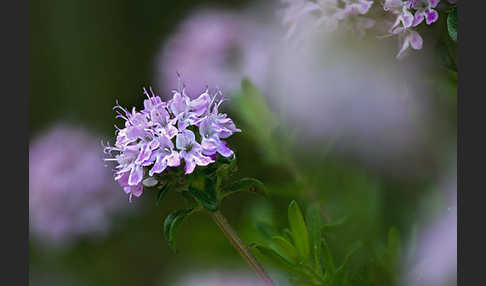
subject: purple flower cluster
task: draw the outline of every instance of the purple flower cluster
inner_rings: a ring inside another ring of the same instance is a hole
[[[125,120],[125,127],[117,130],[117,136],[115,145],[105,147],[105,152],[109,154],[116,153],[113,158],[105,159],[116,161],[115,179],[129,196],[130,202],[133,195],[137,197],[141,196],[143,189],[142,180],[147,176],[152,177],[171,167],[180,166],[183,159],[185,173],[189,174],[193,172],[196,166],[206,166],[215,161],[218,153],[225,157],[229,157],[234,153],[226,145],[225,139],[229,137],[235,132],[241,132],[227,115],[218,111],[219,107],[225,100],[220,90],[211,96],[207,89],[195,99],[191,99],[186,93],[184,86],[178,90],[174,90],[172,99],[165,102],[150,89],[150,95],[145,88],[143,93],[148,97],[144,101],[144,109],[138,112],[133,108],[131,112],[117,104],[114,109],[118,111],[116,116]],[[197,142],[194,130],[198,130],[202,142]]]
[[[392,13],[396,15],[396,20],[389,30],[390,35],[399,35],[400,49],[397,58],[401,58],[409,47],[418,50],[422,48],[423,40],[421,36],[413,29],[425,21],[426,24],[429,25],[437,21],[439,14],[435,9],[441,0],[408,0],[404,1],[400,0],[386,0],[383,6],[384,10]]]
[[[33,140],[29,147],[29,225],[31,233],[36,239],[47,244],[61,246],[66,245],[83,236],[103,234],[107,231],[110,224],[110,216],[116,212],[120,211],[123,204],[123,197],[114,191],[117,187],[113,181],[110,171],[104,167],[103,154],[100,149],[97,137],[81,129],[66,125],[58,125],[51,128]]]
[[[287,4],[283,12],[283,21],[284,25],[288,26],[288,37],[295,33],[297,26],[311,18],[315,25],[319,26],[323,25],[330,31],[336,30],[340,24],[357,33],[360,37],[364,36],[366,30],[376,26],[376,21],[363,15],[368,14],[375,1],[361,0],[281,0]],[[384,0],[381,12],[384,11],[394,16],[394,21],[388,29],[388,36],[398,36],[399,42],[399,51],[396,58],[402,58],[407,50],[410,48],[417,50],[422,49],[423,43],[423,39],[415,29],[423,23],[430,25],[438,20],[439,14],[436,9],[441,0]],[[447,0],[451,4],[455,4],[458,0]]]

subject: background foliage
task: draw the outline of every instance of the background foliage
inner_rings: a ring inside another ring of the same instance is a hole
[[[358,240],[360,245],[346,263],[350,269],[365,269],[357,271],[362,281],[385,281],[382,285],[392,285],[398,276],[400,257],[407,255],[404,246],[417,230],[422,216],[447,207],[448,202],[439,188],[439,174],[448,168],[449,154],[440,153],[432,157],[429,168],[418,176],[396,177],[382,170],[373,168],[354,158],[332,152],[332,142],[325,146],[314,146],[317,152],[292,147],[295,142],[287,131],[278,129],[278,122],[258,93],[246,80],[239,95],[227,107],[238,127],[246,131],[229,140],[238,156],[239,177],[256,178],[264,182],[270,198],[247,193],[237,193],[226,199],[220,208],[245,241],[268,246],[267,238],[260,232],[262,224],[280,230],[290,227],[287,215],[289,203],[295,199],[304,213],[313,202],[320,205],[325,223],[329,229],[325,239],[339,267]],[[84,125],[112,140],[114,117],[111,109],[116,98],[126,106],[141,106],[141,87],[153,82],[154,54],[182,17],[194,9],[210,4],[237,10],[247,5],[249,1],[112,1],[36,0],[30,2],[31,64],[30,130],[32,138],[56,122],[63,121]],[[163,219],[173,210],[184,207],[183,201],[170,191],[158,207],[154,206],[157,192],[146,192],[143,197],[127,207],[133,210],[132,214],[117,217],[110,235],[101,239],[84,239],[68,250],[47,248],[30,240],[30,272],[32,285],[170,285],[180,276],[203,269],[246,269],[244,263],[207,215],[193,215],[187,218],[178,230],[177,255],[169,249],[163,235]],[[428,79],[434,88],[430,100],[437,109],[443,128],[433,135],[435,142],[454,147],[456,132],[455,74],[444,69],[437,71]],[[261,257],[270,272],[285,276],[266,257]],[[299,255],[310,251],[293,237]],[[316,235],[310,232],[309,238],[312,242]],[[298,226],[290,222],[291,231]]]

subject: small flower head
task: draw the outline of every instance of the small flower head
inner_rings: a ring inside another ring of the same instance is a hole
[[[438,13],[434,8],[439,4],[440,0],[408,0],[404,1],[400,0],[386,0],[383,5],[383,9],[397,15],[394,23],[389,30],[390,35],[398,35],[399,43],[399,51],[396,57],[399,59],[404,57],[405,53],[410,47],[416,50],[422,49],[423,43],[423,39],[413,28],[425,21],[428,26],[438,20]]]
[[[128,195],[131,202],[133,196],[140,197],[143,192],[143,182],[148,180],[152,182],[161,174],[171,168],[178,168],[183,160],[185,174],[191,174],[197,166],[206,166],[214,162],[214,157],[218,153],[225,157],[230,157],[233,153],[220,138],[227,138],[235,132],[242,131],[236,128],[232,120],[226,114],[218,112],[218,107],[224,100],[220,91],[211,97],[208,88],[195,99],[189,98],[185,92],[185,87],[181,86],[178,90],[173,90],[173,97],[166,103],[150,89],[150,95],[145,88],[144,92],[147,97],[144,102],[144,109],[138,112],[134,107],[131,112],[117,104],[115,108],[118,117],[125,120],[125,128],[117,130],[117,137],[115,145],[105,147],[105,152],[113,156],[105,160],[115,161],[119,164],[115,167],[115,179]],[[197,140],[195,132],[201,135],[201,143]]]

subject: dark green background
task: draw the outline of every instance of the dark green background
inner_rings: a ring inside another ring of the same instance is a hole
[[[153,59],[161,44],[184,16],[199,7],[214,5],[238,10],[247,5],[249,1],[157,1],[153,0],[131,1],[42,1],[30,1],[30,58],[31,62],[30,131],[32,137],[56,122],[69,122],[86,126],[108,138],[113,137],[115,120],[112,108],[117,98],[124,106],[142,106],[141,87],[150,85],[153,80]],[[182,199],[170,193],[160,207],[155,207],[153,195],[147,193],[133,205],[127,204],[127,208],[134,208],[133,214],[116,218],[111,234],[103,239],[84,239],[72,248],[55,250],[30,242],[30,273],[32,285],[168,285],[171,281],[198,269],[247,267],[209,218],[201,214],[189,217],[180,230],[179,253],[175,254],[169,250],[161,231],[163,218],[182,204]],[[434,155],[433,170],[412,178],[394,178],[352,160],[331,154],[316,161],[310,150],[301,150],[299,168],[319,190],[317,198],[332,217],[351,216],[351,222],[331,242],[337,256],[341,258],[347,245],[359,238],[367,245],[356,258],[355,264],[366,263],[376,250],[384,245],[388,229],[394,225],[399,229],[405,239],[424,210],[431,212],[446,205],[442,192],[437,190],[438,174],[447,170],[447,154]],[[259,239],[253,224],[255,218],[272,220],[277,226],[286,226],[286,208],[291,199],[296,199],[304,206],[311,201],[306,193],[293,187],[291,172],[284,167],[272,164],[259,155],[258,144],[251,138],[238,134],[230,141],[238,152],[241,175],[259,178],[267,184],[272,194],[271,200],[266,200],[253,194],[238,194],[224,202],[222,211],[246,241],[251,242]],[[451,81],[446,71],[436,70],[438,86],[436,93],[431,95],[431,103],[437,106],[441,126],[445,126],[431,144],[449,145],[455,143],[456,113],[454,77]]]

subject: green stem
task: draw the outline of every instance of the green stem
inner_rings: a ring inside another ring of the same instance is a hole
[[[259,278],[264,282],[264,285],[271,286],[275,286],[275,284],[259,262],[243,241],[241,239],[236,232],[227,221],[226,219],[220,211],[214,212],[209,212],[210,215],[221,230],[233,246],[239,253],[247,263],[254,271]]]

